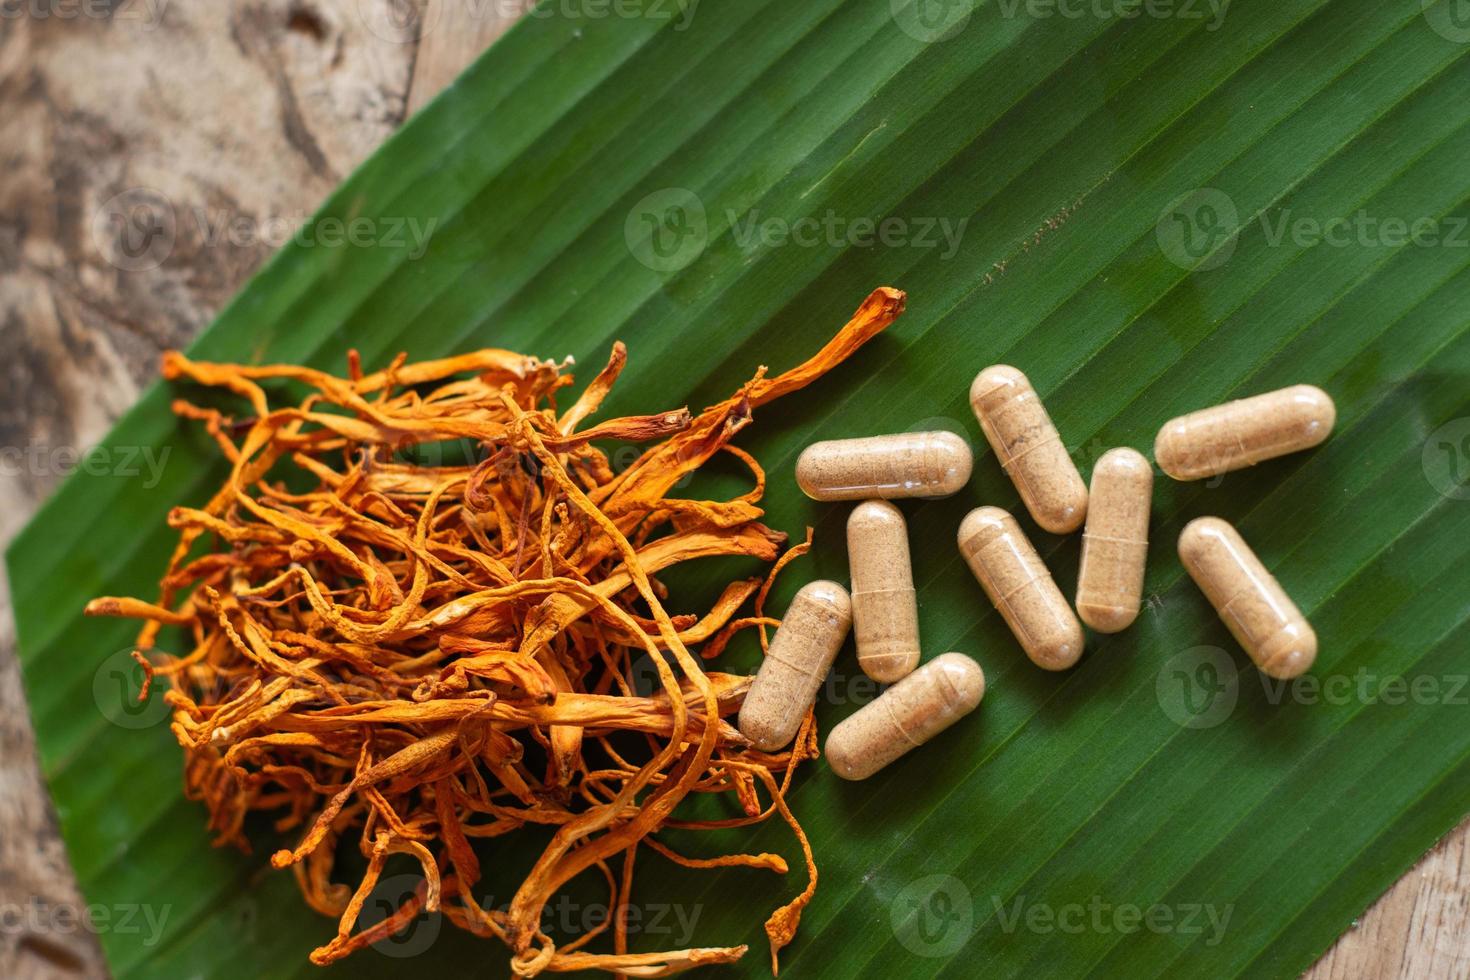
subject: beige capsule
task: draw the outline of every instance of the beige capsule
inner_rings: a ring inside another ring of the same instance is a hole
[[[1298,385],[1192,412],[1164,424],[1156,438],[1154,456],[1161,469],[1175,480],[1186,481],[1216,476],[1318,445],[1327,439],[1336,421],[1335,403],[1325,391],[1312,385]]]
[[[1084,521],[1088,504],[1087,488],[1033,386],[1022,372],[1008,365],[992,365],[978,374],[971,387],[969,400],[986,437],[1004,469],[1014,483],[1029,513],[1039,526],[1052,533],[1065,534],[1076,530]]]
[[[771,752],[787,745],[795,737],[850,629],[852,612],[848,592],[835,582],[819,580],[806,584],[793,599],[773,639],[764,660],[744,699],[739,716],[739,730],[758,749]]]
[[[796,462],[796,480],[804,493],[815,500],[828,501],[872,498],[943,497],[954,494],[968,482],[974,460],[968,443],[958,435],[941,430],[818,442],[807,447]]]
[[[1181,532],[1178,549],[1185,568],[1209,600],[1229,629],[1262,672],[1276,679],[1291,679],[1309,670],[1317,654],[1317,640],[1313,628],[1232,525],[1216,517],[1202,517],[1191,522]]]
[[[1091,478],[1087,519],[1084,529],[1075,608],[1083,622],[1101,633],[1117,633],[1132,624],[1139,613],[1146,565],[1153,476],[1152,465],[1140,452],[1122,446],[1106,452],[1095,465]]]
[[[892,683],[912,672],[920,658],[917,600],[913,582],[907,528],[903,515],[895,505],[883,500],[870,500],[855,507],[847,523],[853,626],[859,664],[868,676],[881,683]]]
[[[1005,510],[987,505],[970,512],[962,522],[958,534],[959,549],[972,571],[1032,661],[1046,670],[1064,670],[1075,664],[1083,652],[1084,638],[1082,627],[1042,561],[1014,518]]]
[[[837,725],[831,732],[825,744],[825,754],[834,772],[844,779],[859,780],[867,778],[916,747],[922,745],[975,709],[981,701],[985,690],[984,672],[973,659],[952,651],[941,655],[896,683],[877,698]]]

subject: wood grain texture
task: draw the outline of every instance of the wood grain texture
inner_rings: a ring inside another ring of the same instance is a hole
[[[160,350],[187,342],[354,166],[524,12],[525,0],[257,0],[185,5],[167,0],[112,0],[94,4],[25,4],[23,16],[0,19],[0,153],[7,177],[0,184],[0,505],[0,545],[7,541],[154,375]],[[97,941],[76,919],[86,904],[77,892],[37,768],[14,649],[7,590],[0,593],[0,976],[17,979],[106,975]],[[1381,898],[1307,975],[1315,980],[1373,977],[1470,977],[1470,825],[1467,821]],[[77,11],[75,16],[45,16],[47,9]]]

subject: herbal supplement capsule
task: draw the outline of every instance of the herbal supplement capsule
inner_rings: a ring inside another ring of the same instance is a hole
[[[979,582],[1033,662],[1047,670],[1063,670],[1075,664],[1083,651],[1084,637],[1081,625],[1040,558],[1012,515],[999,508],[988,506],[971,511],[962,522],[958,535],[959,549]]]
[[[906,523],[900,509],[885,500],[871,500],[858,505],[849,517],[847,528],[853,622],[859,664],[868,676],[881,683],[893,683],[913,671],[920,657],[917,603],[913,583]]]
[[[979,706],[986,686],[983,671],[973,659],[952,651],[939,656],[907,676],[831,730],[825,745],[825,754],[835,774],[845,779],[861,781],[915,748],[923,744]]]
[[[1336,420],[1335,404],[1327,393],[1312,385],[1298,385],[1192,412],[1166,423],[1156,437],[1154,456],[1161,469],[1175,480],[1186,481],[1215,476],[1318,445],[1328,437]]]
[[[851,623],[851,603],[848,593],[835,582],[820,580],[806,584],[792,600],[759,670],[746,695],[739,716],[739,730],[760,751],[773,751],[788,745],[796,735],[846,637]]]
[[[1076,607],[1082,621],[1101,633],[1115,633],[1131,625],[1139,614],[1146,563],[1153,477],[1152,466],[1142,454],[1130,448],[1115,448],[1102,455],[1092,472],[1087,516],[1083,536]]]
[[[1273,576],[1230,524],[1216,517],[1203,517],[1193,521],[1182,530],[1178,548],[1185,568],[1209,600],[1229,629],[1262,672],[1276,679],[1293,679],[1310,668],[1318,651],[1315,632]]]
[[[959,436],[942,430],[819,442],[806,447],[796,463],[796,479],[803,492],[813,499],[825,501],[873,498],[946,497],[960,490],[969,481],[973,459],[969,444]]]
[[[1084,521],[1088,502],[1086,488],[1057,431],[1030,382],[1021,371],[1006,365],[993,365],[977,375],[970,389],[970,402],[989,443],[1036,523],[1050,533],[1063,534],[1075,531]]]

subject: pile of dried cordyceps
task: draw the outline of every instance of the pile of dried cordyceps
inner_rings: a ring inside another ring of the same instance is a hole
[[[683,857],[656,840],[659,829],[735,827],[781,815],[802,843],[810,879],[804,892],[766,921],[773,957],[790,940],[817,881],[809,845],[783,799],[797,763],[817,754],[811,718],[791,750],[773,756],[754,751],[723,717],[737,710],[749,678],[702,670],[738,629],[771,626],[760,605],[778,568],[806,546],[779,552],[786,537],[760,523],[764,476],[755,459],[729,443],[756,408],[812,382],[889,324],[903,309],[903,293],[879,288],[816,357],[777,378],[757,377],[696,418],[682,410],[579,426],[597,410],[625,363],[623,346],[568,410],[557,412],[554,395],[573,380],[551,363],[495,349],[363,375],[354,355],[347,380],[299,367],[204,364],[170,353],[164,375],[225,388],[249,401],[254,415],[240,419],[179,401],[176,412],[203,422],[233,467],[229,480],[203,508],[174,508],[168,521],[181,532],[157,602],[101,597],[87,612],[145,619],[135,656],[168,684],[174,732],[185,751],[186,792],[205,803],[220,841],[246,846],[242,825],[248,811],[273,811],[281,829],[304,828],[297,848],[274,855],[275,867],[293,867],[308,904],[340,920],[337,937],[310,957],[323,965],[397,932],[426,909],[509,945],[516,975],[597,968],[645,978],[740,958],[745,946],[629,954],[624,914],[639,846],[691,868],[736,865],[787,870],[775,854]],[[715,555],[748,555],[775,562],[767,578],[731,582],[705,616],[666,613],[654,574],[680,562]],[[469,840],[513,833],[528,824],[556,826],[553,838],[505,910],[481,908],[471,893],[483,871]],[[613,912],[602,926],[558,947],[541,928],[543,907],[567,881],[591,868],[606,876]],[[752,469],[756,487],[731,501],[697,501],[666,494],[722,449]],[[398,852],[418,860],[424,875],[415,895],[379,924],[353,931],[388,857]],[[430,467],[399,462],[398,449],[468,439],[484,453],[477,465]],[[701,822],[676,819],[675,807],[691,793],[732,793],[744,816]],[[356,889],[332,880],[338,842],[355,835],[368,867]],[[629,467],[615,473],[593,440],[654,441]],[[271,408],[259,381],[303,382],[313,392],[296,407]],[[189,631],[193,650],[178,659],[153,649],[165,625]],[[656,668],[663,690],[640,695],[632,681],[635,663]],[[272,476],[290,467],[308,473],[315,490],[293,493]],[[614,932],[611,955],[581,951],[608,927]]]

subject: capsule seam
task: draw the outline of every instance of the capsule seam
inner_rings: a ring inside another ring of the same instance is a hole
[[[850,593],[851,597],[876,595],[897,594],[907,594],[916,592],[915,588],[911,587],[906,588],[861,590],[855,590]]]
[[[908,653],[896,653],[874,654],[869,653],[866,657],[859,657],[860,665],[866,667],[870,666],[876,663],[886,663],[890,661],[895,661],[903,662],[910,658]]]
[[[894,710],[893,699],[890,698],[885,701],[884,697],[881,694],[878,701],[883,702],[889,718],[895,728],[912,747],[920,747],[923,743],[915,740],[904,727],[898,718]]]
[[[942,677],[944,683],[948,688],[953,698],[948,703],[952,705],[959,703],[962,699],[962,692],[955,685],[954,681],[947,671]]]
[[[803,676],[815,679],[824,680],[826,671],[819,673],[802,667],[787,660],[773,653],[768,653],[767,658],[775,663],[780,664]]]
[[[1049,446],[1054,443],[1061,444],[1060,433],[1054,430],[1050,433],[1045,435],[1041,440],[1033,442],[1020,452],[1007,455],[1007,459],[1001,461],[1002,469],[1009,475],[1011,466],[1038,449]]]
[[[1004,594],[1000,594],[999,598],[1009,606],[1009,600],[1018,593],[1042,581],[1041,576],[1035,574],[1028,564],[1025,571],[1032,576]]]
[[[1223,612],[1232,608],[1238,600],[1249,598],[1255,591],[1252,587],[1255,582],[1254,578],[1251,578],[1218,604],[1218,609]],[[1198,571],[1201,566],[1197,561],[1190,563],[1192,569]]]
[[[1230,611],[1233,617],[1235,615],[1233,607],[1237,601],[1250,596],[1255,590],[1248,588],[1239,589],[1227,602],[1221,604],[1221,611]],[[1274,601],[1274,597],[1264,596],[1263,599],[1272,610],[1284,616],[1289,614],[1287,610],[1282,609],[1278,603]]]
[[[1147,546],[1148,542],[1144,540],[1106,536],[1105,535],[1089,534],[1084,531],[1083,536],[1084,541],[1094,541],[1106,543],[1113,543],[1129,545],[1140,545]]]
[[[1257,453],[1254,453],[1246,446],[1241,434],[1238,430],[1234,435],[1238,450],[1245,461],[1247,466],[1253,466],[1257,464],[1267,457]]]

